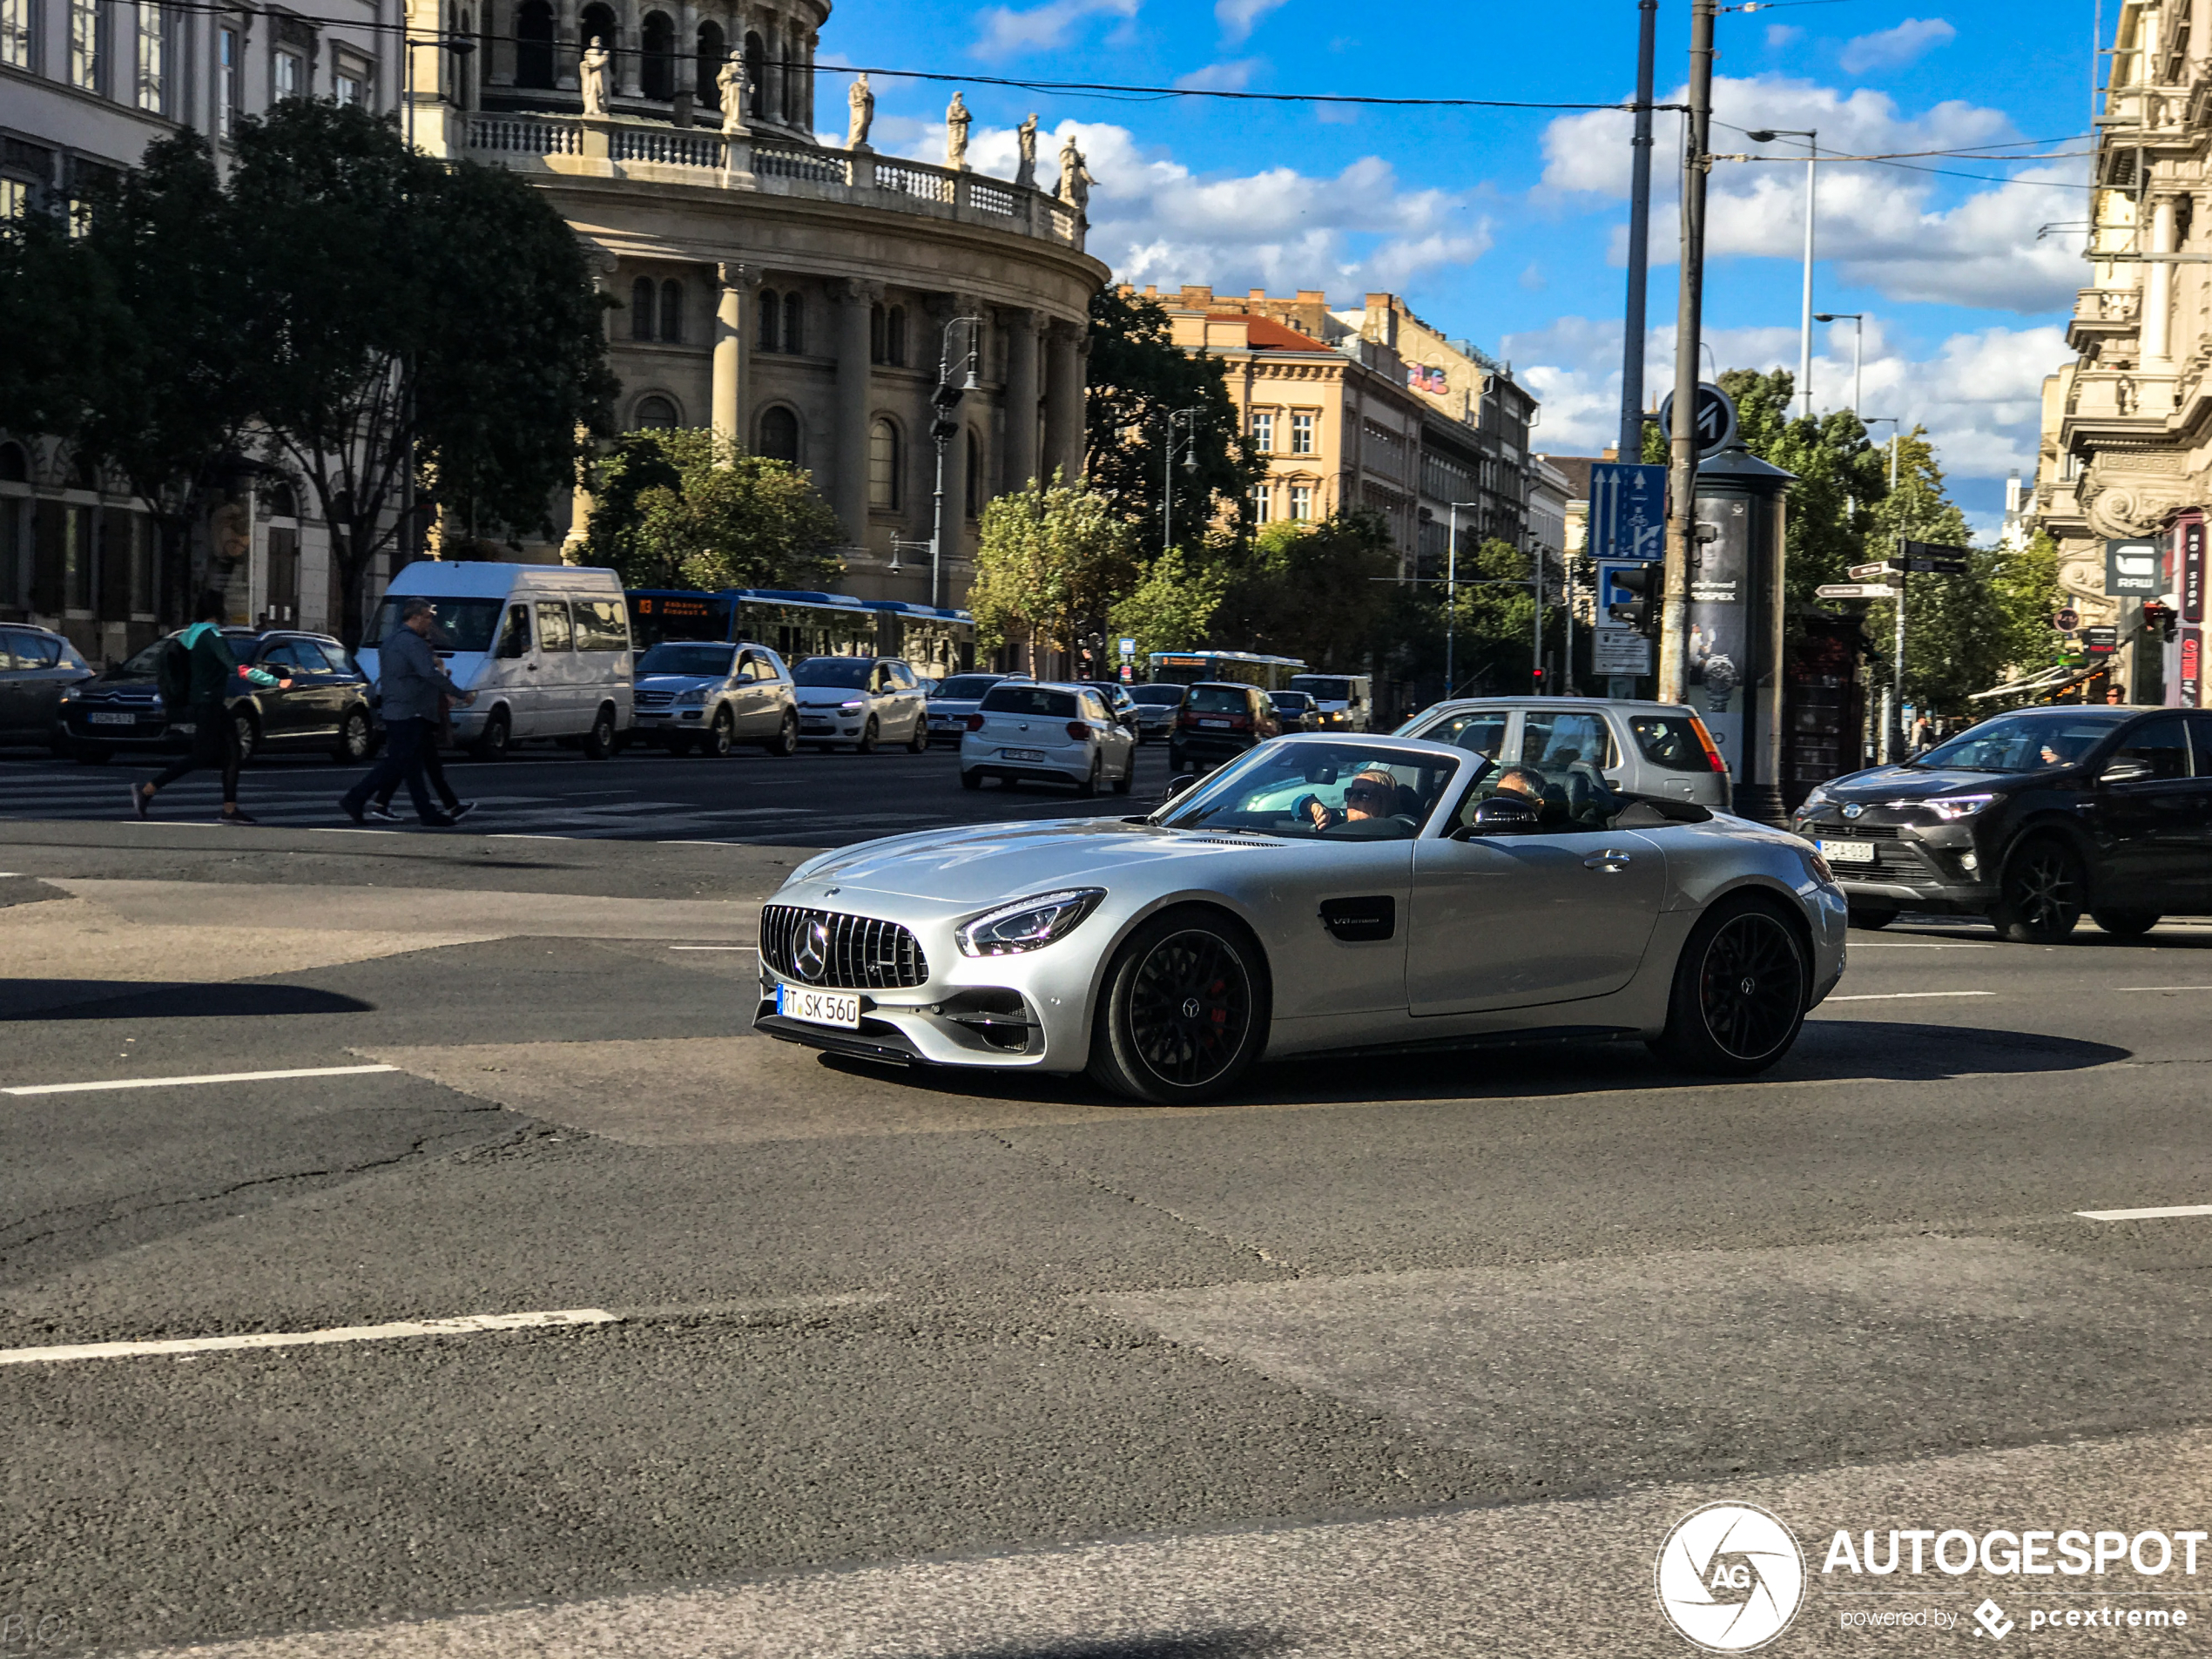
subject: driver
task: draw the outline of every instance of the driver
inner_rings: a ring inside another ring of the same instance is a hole
[[[1514,766],[1503,770],[1496,779],[1493,792],[1511,792],[1523,796],[1540,806],[1543,804],[1543,780],[1535,773],[1524,767]]]
[[[2040,749],[2040,759],[2043,765],[2072,765],[2080,759],[2089,745],[2090,740],[2070,734],[2060,734],[2045,740]]]
[[[1345,786],[1343,810],[1332,809],[1316,799],[1309,801],[1306,811],[1316,830],[1324,830],[1344,822],[1381,819],[1391,814],[1396,804],[1397,784],[1389,772],[1379,767],[1364,770],[1355,774]]]

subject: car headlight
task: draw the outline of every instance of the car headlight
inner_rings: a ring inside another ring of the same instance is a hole
[[[851,712],[859,711],[864,707],[864,699],[855,699],[845,700],[838,705],[841,712]]]
[[[955,939],[962,954],[970,956],[997,956],[1018,954],[1042,948],[1066,935],[1082,922],[1107,894],[1103,888],[1067,889],[1028,898],[990,911],[959,927]]]
[[[673,699],[676,705],[685,706],[703,706],[711,696],[711,688],[703,687],[682,691]]]
[[[1984,792],[1931,798],[1916,803],[1898,803],[1898,805],[1916,805],[1929,810],[1943,821],[1952,821],[1979,813],[2004,798],[1998,793]]]
[[[74,685],[65,687],[61,695],[60,701],[66,702],[77,700],[79,695],[78,688]]]
[[[1817,784],[1810,791],[1801,806],[1801,811],[1829,801],[1833,799],[1824,784]]]

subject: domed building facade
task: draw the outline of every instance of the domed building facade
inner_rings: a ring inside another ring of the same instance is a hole
[[[1088,178],[1076,154],[1024,164],[1017,181],[985,179],[966,166],[966,111],[955,111],[945,165],[880,156],[867,141],[874,100],[865,82],[823,84],[814,55],[830,7],[819,0],[657,4],[651,0],[411,0],[408,26],[414,47],[407,118],[424,149],[512,168],[545,191],[592,253],[609,310],[610,363],[622,382],[616,418],[624,428],[710,427],[750,450],[805,466],[845,529],[847,590],[861,597],[957,606],[967,592],[981,507],[996,495],[1082,465],[1087,308],[1109,273],[1083,250]],[[941,469],[934,405],[941,365],[966,393],[942,427],[942,541],[934,584],[928,554]],[[833,88],[846,106],[842,145],[817,140],[815,100]]]

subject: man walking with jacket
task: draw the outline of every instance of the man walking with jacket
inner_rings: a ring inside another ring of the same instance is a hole
[[[239,809],[236,801],[242,755],[227,699],[241,680],[259,688],[288,689],[292,682],[238,663],[219,626],[227,609],[224,596],[212,591],[203,594],[195,609],[196,622],[172,643],[186,658],[188,679],[183,705],[166,709],[171,720],[180,725],[188,720],[194,730],[190,751],[152,780],[132,786],[132,806],[138,819],[148,819],[155,793],[201,766],[214,766],[221,770],[223,806],[218,822],[233,826],[250,826],[258,821]]]
[[[374,766],[341,799],[340,806],[358,825],[365,822],[366,806],[388,782],[404,781],[419,820],[427,826],[449,827],[459,820],[433,807],[426,786],[423,755],[439,717],[442,696],[463,707],[475,700],[472,693],[462,690],[446,675],[428,637],[436,621],[434,604],[427,598],[413,597],[402,601],[401,625],[381,642],[378,684],[388,747]]]

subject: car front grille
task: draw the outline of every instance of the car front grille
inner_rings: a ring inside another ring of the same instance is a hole
[[[634,706],[640,708],[662,708],[669,706],[674,702],[675,693],[665,691],[636,691],[633,694]]]
[[[1874,840],[1874,856],[1872,863],[1834,861],[1833,867],[1838,878],[1878,880],[1914,886],[1938,887],[1946,878],[1929,863],[1916,845],[1898,840],[1894,831],[1857,829],[1848,836],[1830,834],[1821,838],[1829,840]]]
[[[917,987],[927,981],[929,968],[917,940],[907,927],[893,922],[812,908],[770,905],[762,911],[759,947],[762,956],[777,973],[806,984],[837,988],[881,989]]]

